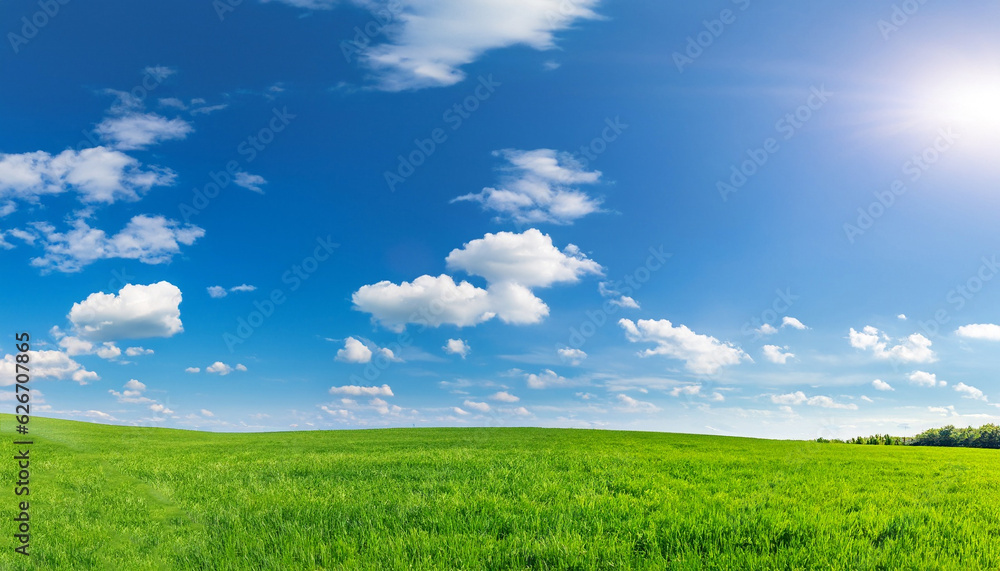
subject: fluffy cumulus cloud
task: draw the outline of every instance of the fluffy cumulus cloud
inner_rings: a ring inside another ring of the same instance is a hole
[[[526,374],[525,379],[528,387],[534,389],[542,389],[565,386],[570,384],[569,380],[556,374],[554,371],[547,369],[538,374]]]
[[[911,383],[918,386],[926,387],[947,386],[947,382],[942,380],[938,380],[935,374],[917,370],[910,374],[908,378]]]
[[[668,357],[685,361],[686,368],[693,373],[702,374],[715,374],[721,367],[738,364],[749,356],[739,348],[729,343],[723,343],[714,337],[695,333],[685,325],[675,326],[668,320],[640,320],[633,322],[628,319],[620,319],[619,324],[625,331],[626,337],[629,341],[639,343],[655,343],[656,347],[640,352],[641,356],[663,355]]]
[[[788,347],[787,346],[783,347],[774,345],[763,345],[763,354],[768,361],[778,364],[786,364],[788,359],[796,356],[790,352],[782,352],[787,351]]]
[[[43,273],[54,271],[65,272],[78,272],[84,267],[98,260],[115,258],[134,259],[147,264],[160,264],[168,262],[181,251],[181,245],[191,245],[206,233],[201,227],[184,224],[158,216],[136,215],[120,232],[109,237],[103,230],[91,227],[85,219],[79,218],[72,222],[72,228],[65,232],[59,232],[51,224],[39,223],[35,225],[44,251],[44,255],[32,259],[31,264],[42,269]]]
[[[93,293],[84,300],[73,305],[68,316],[78,337],[90,341],[104,341],[133,338],[170,337],[183,331],[179,308],[182,298],[180,289],[168,282],[162,281],[148,285],[126,285],[116,294]]]
[[[368,0],[354,0],[354,3],[382,11],[392,22],[384,29],[388,40],[383,43],[341,43],[344,56],[352,60],[356,57],[370,71],[377,86],[382,90],[395,91],[452,85],[466,77],[461,67],[475,61],[486,51],[522,44],[540,51],[555,48],[555,34],[582,20],[599,18],[594,9],[600,0],[440,0],[431,2],[423,0],[401,0],[397,3],[373,3]],[[331,0],[278,0],[302,8],[328,8],[336,4]]]
[[[852,347],[863,350],[872,352],[877,359],[893,360],[904,363],[930,363],[937,360],[936,353],[931,349],[932,341],[917,332],[899,341],[896,345],[890,345],[894,340],[883,332],[872,326],[865,326],[860,332],[850,327],[849,334],[849,341]]]
[[[872,383],[873,388],[880,391],[894,391],[895,389],[888,383],[879,379],[874,379]]]
[[[227,375],[235,371],[245,372],[248,369],[242,364],[238,364],[233,367],[221,361],[216,361],[205,369],[206,372],[216,374],[223,376]]]
[[[138,347],[130,347],[126,348],[125,352],[126,356],[132,357],[139,356],[154,354],[154,351],[151,349],[146,349],[140,346]]]
[[[447,353],[457,355],[464,359],[467,356],[471,349],[466,341],[461,339],[448,339],[442,349]]]
[[[355,309],[369,313],[386,327],[400,332],[408,322],[434,327],[444,324],[473,326],[496,317],[508,324],[530,324],[540,322],[549,312],[548,306],[531,291],[530,287],[546,287],[559,283],[575,283],[582,275],[601,272],[602,268],[571,244],[561,252],[553,246],[551,238],[533,228],[520,234],[502,232],[469,242],[463,248],[452,251],[446,259],[449,268],[485,278],[489,285],[485,290],[466,281],[457,282],[449,275],[421,276],[411,282],[397,284],[387,281],[361,287],[352,297]]]
[[[354,396],[370,396],[374,397],[381,396],[394,396],[392,391],[389,385],[384,384],[380,386],[366,386],[348,385],[336,387],[331,387],[329,390],[330,394],[338,394]]]
[[[579,365],[588,356],[585,352],[579,349],[566,347],[557,350],[558,355],[563,362],[573,366]]]
[[[470,241],[461,248],[453,250],[445,260],[450,270],[458,270],[485,278],[490,283],[512,282],[527,287],[548,287],[558,283],[576,283],[582,275],[591,274],[600,275],[603,271],[600,265],[589,259],[572,243],[561,251],[554,246],[551,237],[533,228],[518,234],[509,232],[487,233],[483,238]]]
[[[29,351],[30,373],[32,379],[46,378],[60,380],[70,379],[84,385],[91,381],[95,381],[100,379],[97,373],[88,370],[64,352],[55,350]],[[17,371],[15,355],[7,354],[0,363],[0,385],[11,385],[15,383]]]
[[[394,354],[389,348],[380,348],[370,342],[366,342],[349,336],[345,341],[345,347],[337,351],[336,360],[351,363],[369,363],[375,355],[380,356],[391,361],[396,359]]]
[[[1000,325],[992,324],[970,324],[959,327],[956,332],[961,337],[981,340],[1000,341]]]
[[[194,130],[190,123],[178,118],[168,119],[154,113],[129,113],[124,115],[107,118],[98,125],[95,130],[99,136],[116,149],[125,150],[131,150],[144,149],[149,146],[163,141],[183,139]]]
[[[72,190],[77,194],[80,201],[89,204],[109,204],[119,200],[134,201],[155,186],[168,186],[174,183],[175,174],[168,170],[157,167],[144,167],[138,160],[119,151],[103,147],[95,147],[81,150],[66,150],[55,156],[42,151],[17,154],[0,154],[0,203],[12,204],[13,199],[36,204],[42,196],[61,194]]]
[[[968,398],[978,400],[987,401],[988,399],[983,391],[973,386],[967,385],[960,381],[954,388],[958,392],[962,393],[964,398]]]
[[[508,219],[519,224],[553,223],[558,224],[569,224],[580,218],[600,210],[600,200],[592,197],[577,188],[583,184],[595,184],[602,174],[598,171],[588,171],[570,154],[549,149],[525,150],[506,149],[493,153],[504,158],[509,163],[502,168],[503,175],[496,187],[486,187],[481,192],[467,194],[456,198],[451,202],[462,201],[478,202],[485,209],[496,213],[498,219]]]
[[[854,410],[858,408],[856,404],[851,403],[847,404],[842,403],[838,403],[830,397],[820,395],[809,397],[801,391],[779,395],[771,395],[771,401],[776,404],[789,405],[799,405],[803,404],[811,406],[815,406],[824,408]]]

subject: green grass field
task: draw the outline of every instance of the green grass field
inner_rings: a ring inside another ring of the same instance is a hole
[[[1000,569],[1000,455],[991,450],[850,445],[654,433],[508,428],[424,429],[228,434],[111,426],[38,418],[31,419],[31,560],[13,552],[14,478],[12,416],[0,415],[4,451],[2,517],[4,523],[0,569],[205,569],[957,569]]]

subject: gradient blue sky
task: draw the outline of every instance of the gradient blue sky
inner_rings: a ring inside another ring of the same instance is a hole
[[[909,434],[942,424],[977,425],[1000,420],[1000,299],[999,164],[1000,70],[997,3],[867,2],[759,4],[752,0],[674,3],[537,0],[296,0],[145,3],[8,2],[0,18],[0,264],[2,384],[11,389],[15,332],[30,331],[34,350],[34,414],[101,422],[232,431],[415,426],[519,425],[634,429],[789,438],[842,437],[878,432]]]

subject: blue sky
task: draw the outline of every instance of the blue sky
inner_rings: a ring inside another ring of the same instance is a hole
[[[0,18],[6,44],[0,48],[0,296],[2,383],[11,388],[15,332],[33,336],[34,414],[100,422],[233,431],[419,426],[517,425],[655,430],[784,438],[846,437],[877,432],[909,434],[940,424],[979,425],[1000,420],[1000,263],[996,151],[1000,150],[1000,68],[994,22],[1000,7],[912,1],[766,5],[744,0],[676,5],[585,0],[464,1],[302,0],[66,4],[11,1]]]

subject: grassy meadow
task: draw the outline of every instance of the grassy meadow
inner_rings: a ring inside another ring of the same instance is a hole
[[[881,569],[1000,569],[1000,457],[995,450],[832,444],[676,434],[520,428],[403,429],[245,434],[224,434],[101,425],[34,417],[31,421],[31,557],[26,558],[13,552],[14,478],[12,416],[0,415],[4,461],[1,512],[4,523],[0,569],[102,569],[297,570],[336,569]]]

